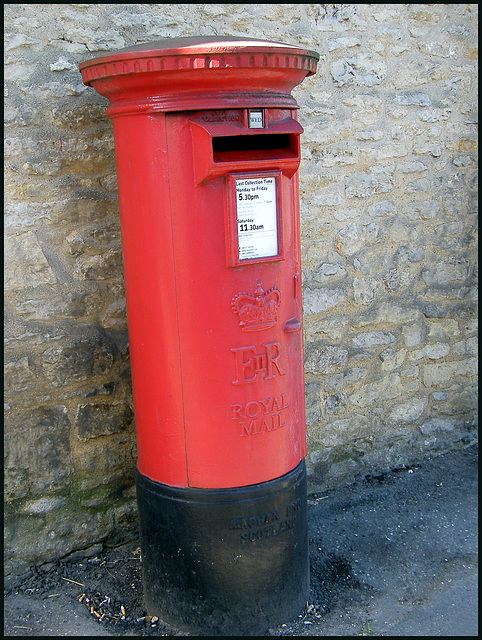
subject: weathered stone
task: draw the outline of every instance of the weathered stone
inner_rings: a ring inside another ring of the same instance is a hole
[[[4,384],[9,393],[17,394],[21,392],[24,392],[35,387],[37,381],[37,377],[29,364],[28,357],[25,356],[16,361],[6,363],[4,367]]]
[[[371,332],[361,333],[356,336],[352,338],[352,342],[355,347],[365,348],[380,345],[390,344],[392,342],[396,339],[394,335],[390,333],[381,332]]]
[[[346,404],[346,399],[345,394],[337,393],[332,395],[325,397],[324,402],[324,409],[327,414],[336,415],[343,414],[345,410]]]
[[[410,354],[410,359],[415,361],[423,358],[427,358],[433,360],[437,360],[446,356],[450,351],[449,345],[442,343],[436,343],[434,344],[426,345],[423,349],[417,350]]]
[[[427,338],[436,339],[449,339],[452,337],[458,336],[460,333],[458,326],[458,322],[454,319],[447,319],[439,321],[427,323],[428,331]]]
[[[443,318],[447,315],[448,311],[446,307],[433,303],[429,303],[423,306],[423,315],[427,318]]]
[[[339,289],[310,289],[305,287],[303,294],[303,310],[305,314],[312,314],[319,313],[328,309],[336,306],[347,298],[345,290]]]
[[[127,330],[127,316],[125,299],[121,298],[109,305],[106,309],[101,318],[101,324],[105,329],[119,331],[119,330],[123,331]]]
[[[334,373],[344,367],[346,363],[348,354],[348,350],[335,346],[318,344],[313,346],[307,353],[305,359],[305,370],[309,373],[314,373],[325,374]]]
[[[419,345],[421,341],[422,337],[422,330],[420,326],[406,326],[402,328],[402,332],[404,336],[406,346],[411,347]]]
[[[469,273],[469,266],[466,260],[450,257],[449,259],[443,262],[439,262],[434,269],[430,270],[422,271],[422,279],[428,284],[436,284],[441,285],[453,282],[466,280]]]
[[[394,98],[394,102],[403,105],[414,105],[426,107],[431,105],[430,97],[426,94],[420,93],[416,93],[412,94],[402,94],[398,95]]]
[[[375,298],[376,294],[379,284],[375,279],[366,277],[368,278],[353,278],[353,284],[354,298],[355,302],[360,303],[364,305],[368,305],[372,303]]]
[[[370,214],[378,217],[385,216],[389,215],[394,213],[396,207],[394,202],[390,200],[383,200],[371,205],[368,210]]]
[[[72,474],[73,470],[70,441],[70,432],[71,424],[65,406],[60,406],[43,407],[26,412],[16,413],[15,418],[9,421],[16,423],[17,438],[7,438],[5,442],[5,486],[8,497],[23,497],[31,492],[35,496],[44,492],[63,487],[67,478]]]
[[[49,512],[59,508],[65,501],[65,498],[52,498],[45,497],[34,501],[29,502],[24,506],[23,511],[34,514],[39,514]]]
[[[79,256],[76,263],[75,269],[75,273],[80,280],[104,280],[110,278],[115,274],[118,274],[122,266],[122,258],[120,250],[110,250],[104,254],[92,256]]]
[[[5,290],[18,290],[27,287],[34,287],[43,284],[55,284],[57,281],[51,267],[45,257],[33,232],[27,231],[17,236],[13,236],[9,235],[5,237],[5,255],[7,259],[4,274],[4,286]]]
[[[353,326],[364,327],[371,326],[378,326],[382,324],[390,326],[396,326],[414,322],[420,318],[421,314],[418,309],[408,305],[405,307],[395,304],[391,304],[384,302],[376,306],[371,308],[357,317],[354,317],[352,321]]]
[[[414,280],[414,276],[407,272],[400,269],[395,269],[390,270],[383,278],[383,282],[386,289],[390,292],[396,292],[405,287],[408,287],[413,280]]]
[[[428,398],[412,398],[411,400],[394,406],[390,411],[387,417],[388,423],[395,424],[411,424],[417,420],[422,414],[427,406],[428,402]]]
[[[305,335],[307,341],[310,342],[318,340],[322,337],[326,337],[334,341],[340,340],[347,325],[348,321],[347,316],[331,315],[330,317],[310,322],[304,325]]]
[[[76,68],[76,65],[68,61],[64,56],[60,56],[55,62],[49,65],[50,71],[55,72],[74,69]]]
[[[308,382],[305,386],[305,401],[306,423],[307,427],[318,424],[321,418],[320,393],[320,386],[319,382]]]
[[[354,405],[363,408],[378,402],[384,402],[388,399],[392,399],[406,393],[412,393],[418,390],[419,386],[418,382],[402,384],[399,374],[390,374],[379,380],[363,386],[349,396],[349,401]]]
[[[453,346],[452,352],[453,350],[454,355],[461,356],[469,355],[474,356],[478,355],[478,337],[473,337],[466,340],[457,342]]]
[[[370,422],[367,417],[361,414],[356,414],[351,417],[335,420],[330,423],[330,428],[323,430],[320,441],[324,447],[334,448],[345,443],[364,438],[370,439],[373,435],[373,426]]]
[[[16,309],[19,316],[27,320],[49,320],[61,317],[68,318],[77,318],[83,316],[86,310],[86,302],[87,292],[77,291],[67,292],[63,289],[61,293],[56,293],[51,289],[51,294],[47,297],[42,289],[37,293],[28,295],[26,300],[18,303]]]
[[[375,223],[371,223],[361,226],[354,222],[338,233],[335,239],[335,248],[338,253],[343,256],[348,256],[352,255],[358,251],[363,247],[375,243],[378,237],[378,227]]]
[[[423,383],[426,387],[430,387],[446,383],[459,376],[466,377],[476,376],[478,371],[478,362],[477,358],[471,358],[466,360],[447,362],[443,362],[435,364],[427,364],[422,367],[422,375]]]
[[[100,485],[123,485],[132,478],[135,465],[135,451],[132,446],[133,434],[125,432],[112,434],[107,440],[87,442],[82,450],[76,454],[76,462],[77,468],[82,475],[80,490],[85,491],[94,489]]]
[[[409,220],[429,220],[436,217],[439,214],[440,208],[439,204],[437,200],[428,200],[424,201],[414,201],[410,202],[404,207],[403,212]]]
[[[356,56],[335,61],[331,67],[331,74],[335,83],[340,86],[348,85],[371,86],[378,85],[384,81],[387,71],[387,65],[382,61],[371,58],[363,53]]]
[[[420,42],[418,45],[419,49],[422,53],[426,55],[444,58],[448,58],[453,57],[457,54],[457,50],[456,46],[452,43],[447,44],[439,42]]]
[[[342,373],[336,374],[326,379],[323,384],[325,390],[330,392],[339,391],[353,385],[364,378],[367,374],[368,370],[364,368],[354,367],[348,369]]]
[[[348,198],[367,198],[370,196],[391,192],[394,187],[392,174],[387,173],[383,168],[377,167],[368,172],[353,173],[346,181],[345,193]]]
[[[391,347],[389,347],[381,352],[379,356],[382,363],[382,371],[393,371],[399,368],[405,361],[407,351],[403,349],[396,351]]]
[[[73,231],[66,239],[69,245],[69,251],[72,255],[76,256],[82,254],[85,249],[85,242],[81,235],[77,231]]]
[[[324,263],[316,270],[315,270],[312,277],[316,281],[324,284],[331,281],[344,276],[346,273],[344,266],[338,263],[331,264],[329,263]]]
[[[423,423],[419,428],[423,435],[432,435],[440,431],[451,432],[454,430],[454,427],[458,421],[451,418],[431,418]]]
[[[81,549],[68,554],[62,557],[61,562],[76,562],[85,558],[91,558],[95,556],[101,552],[103,548],[103,544],[95,544],[86,549]]]
[[[104,342],[100,336],[93,335],[82,340],[74,341],[68,345],[53,345],[45,350],[42,354],[42,368],[50,383],[56,387],[61,387],[72,381],[79,381],[86,380],[95,375],[103,374],[109,370],[113,363],[114,357],[112,346]]]
[[[446,416],[454,416],[463,417],[469,412],[478,412],[478,379],[475,377],[473,382],[469,382],[464,378],[460,378],[456,383],[455,379],[452,384],[447,385],[447,391],[433,392],[432,396],[437,403],[437,407],[441,415]]]
[[[85,404],[79,405],[75,422],[78,428],[78,436],[82,439],[86,439],[120,432],[133,422],[133,413],[131,407],[126,404],[117,405],[115,404]]]

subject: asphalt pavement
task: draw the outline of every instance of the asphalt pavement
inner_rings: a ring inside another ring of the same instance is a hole
[[[478,490],[477,479],[478,465],[477,444],[437,456],[426,458],[412,465],[394,469],[389,472],[367,477],[361,482],[311,497],[312,508],[309,513],[309,526],[312,539],[320,554],[319,568],[313,546],[311,552],[312,589],[323,584],[323,575],[329,575],[330,567],[338,566],[345,581],[339,579],[318,594],[318,600],[328,602],[326,615],[322,614],[312,635],[461,636],[478,636]],[[309,628],[311,619],[304,619]]]

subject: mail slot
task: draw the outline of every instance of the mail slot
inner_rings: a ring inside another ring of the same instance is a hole
[[[197,37],[165,40],[121,50],[80,64],[83,81],[109,100],[108,114],[113,121],[138,457],[136,479],[142,554],[144,598],[149,612],[187,632],[202,635],[256,635],[299,614],[308,600],[309,578],[306,504],[305,433],[298,177],[301,127],[297,121],[297,105],[290,91],[316,69],[318,54],[298,47],[259,40]]]

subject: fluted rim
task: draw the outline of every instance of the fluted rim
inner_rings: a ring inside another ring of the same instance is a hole
[[[81,63],[79,67],[85,84],[110,77],[138,73],[206,69],[266,68],[273,69],[289,69],[305,71],[307,76],[314,74],[319,57],[318,53],[307,49],[281,43],[245,38],[215,37],[206,38],[196,37],[165,39],[122,49]]]

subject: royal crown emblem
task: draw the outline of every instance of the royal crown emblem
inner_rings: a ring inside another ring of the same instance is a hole
[[[281,295],[278,287],[272,287],[266,291],[264,291],[260,280],[257,280],[254,295],[247,292],[241,292],[234,296],[232,303],[233,310],[237,313],[240,319],[240,325],[244,331],[257,331],[266,329],[274,326],[278,320],[277,312],[281,299]]]

